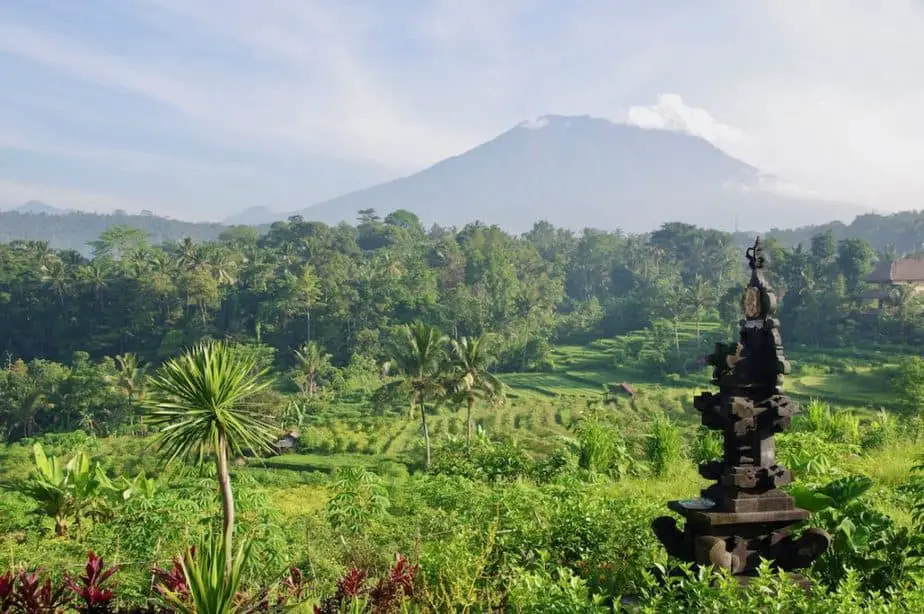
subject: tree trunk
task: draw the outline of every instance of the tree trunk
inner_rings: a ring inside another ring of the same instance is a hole
[[[68,526],[67,521],[65,517],[61,516],[55,518],[55,532],[56,536],[60,537],[64,537],[68,535]]]
[[[234,523],[235,517],[233,495],[231,487],[229,471],[229,451],[226,437],[223,433],[219,434],[218,445],[216,452],[217,471],[222,501],[223,515],[223,540],[225,560],[225,573],[230,576],[232,565],[232,558],[233,554],[232,547]]]
[[[679,331],[678,326],[679,326],[678,319],[675,317],[673,320],[674,329],[675,345],[676,354],[680,355]]]
[[[472,410],[474,402],[474,397],[469,396],[467,403],[466,425],[467,431],[466,440],[467,448],[470,452],[471,445],[472,431]]]
[[[697,310],[696,317],[696,329],[697,347],[699,350],[701,343],[701,317],[700,312],[701,311]]]
[[[425,443],[425,470],[429,469],[431,461],[431,450],[429,432],[426,417],[426,410],[423,397],[420,397],[420,408],[423,432]]]

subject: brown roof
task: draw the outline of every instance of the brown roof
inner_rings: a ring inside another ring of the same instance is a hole
[[[889,262],[882,262],[867,276],[866,281],[872,283],[924,282],[924,260],[914,259],[902,259]]]

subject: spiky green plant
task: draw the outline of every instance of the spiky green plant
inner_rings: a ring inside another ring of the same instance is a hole
[[[239,546],[237,552],[232,556],[229,545],[223,537],[210,535],[196,548],[188,549],[180,563],[186,582],[186,594],[175,593],[166,587],[161,587],[161,593],[170,610],[186,614],[229,614],[250,611],[249,604],[240,602],[239,591],[242,581],[243,569],[250,552],[250,543],[244,543]],[[230,559],[231,565],[226,564]]]
[[[269,452],[276,435],[276,428],[256,409],[247,405],[248,400],[271,384],[266,371],[258,369],[254,357],[222,342],[210,341],[196,345],[180,356],[165,363],[150,379],[148,402],[151,425],[162,427],[155,443],[168,462],[195,454],[201,464],[207,451],[214,453],[223,509],[223,528],[226,573],[231,574],[234,521],[234,503],[229,472],[230,453],[241,454],[247,449],[254,453]]]

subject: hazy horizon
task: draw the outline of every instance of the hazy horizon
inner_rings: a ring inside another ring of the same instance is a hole
[[[101,211],[146,209],[179,219],[217,221],[248,207],[263,206],[282,213],[410,173],[480,144],[526,120],[550,114],[585,115],[698,135],[735,157],[800,188],[880,212],[919,207],[924,181],[916,170],[924,164],[924,120],[916,111],[924,100],[924,78],[914,63],[924,49],[924,6],[905,0],[875,5],[858,1],[672,2],[632,4],[593,0],[578,8],[549,1],[472,2],[422,1],[333,3],[229,0],[95,0],[80,4],[47,0],[0,5],[0,66],[8,86],[0,92],[0,208],[8,209],[34,199],[59,207]]]

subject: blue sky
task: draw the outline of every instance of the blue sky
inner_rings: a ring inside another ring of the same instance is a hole
[[[644,0],[138,0],[2,0],[0,12],[0,209],[34,199],[87,210],[146,209],[183,219],[216,219],[257,204],[285,212],[416,170],[481,143],[524,120],[546,114],[587,114],[698,134],[757,167],[820,194],[857,201],[882,211],[921,206],[924,186],[924,5],[914,0],[752,0]]]

